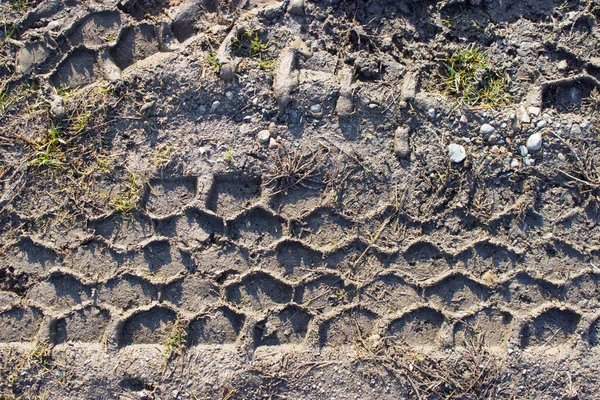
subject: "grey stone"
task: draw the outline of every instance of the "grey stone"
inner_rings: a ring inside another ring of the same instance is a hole
[[[480,132],[483,134],[488,135],[492,134],[495,130],[495,129],[492,125],[485,123],[487,124],[483,124],[480,128]]]
[[[450,159],[453,163],[459,163],[463,161],[466,157],[466,152],[465,148],[461,145],[453,143],[448,146],[449,155]]]
[[[580,125],[573,123],[571,126],[570,130],[570,134],[573,135],[580,135],[582,132]]]
[[[528,154],[528,150],[526,146],[524,145],[520,145],[518,149],[519,150],[519,154],[523,157],[526,157]]]
[[[304,15],[304,0],[290,0],[287,10],[289,14],[300,16]]]
[[[402,86],[401,93],[402,101],[406,102],[415,99],[418,83],[418,72],[410,72],[405,74]]]
[[[212,103],[211,110],[212,112],[216,112],[216,111],[220,105],[220,101],[215,101]]]
[[[408,127],[399,127],[395,130],[394,141],[394,152],[398,158],[407,158],[410,154],[410,144],[409,146],[410,128]]]
[[[529,113],[525,112],[523,112],[521,116],[521,121],[522,123],[529,124],[531,121],[531,117],[530,119]]]
[[[275,73],[273,84],[274,95],[279,107],[280,114],[284,112],[284,110],[292,100],[292,92],[298,87],[298,77],[299,73],[296,69],[296,50],[290,47],[287,47],[282,50],[279,60],[278,67]]]
[[[322,108],[320,104],[315,104],[310,106],[310,111],[314,113],[320,113],[322,110]]]
[[[64,118],[66,111],[64,105],[64,101],[62,97],[57,95],[54,95],[51,101],[51,112],[56,118],[60,119]]]
[[[542,120],[538,121],[536,125],[538,129],[539,128],[542,129],[546,127],[547,126],[547,122],[545,120]]]
[[[262,130],[258,132],[257,137],[257,141],[262,144],[267,144],[271,138],[269,130]]]

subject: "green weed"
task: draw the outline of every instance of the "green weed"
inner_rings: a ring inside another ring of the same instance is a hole
[[[64,169],[66,164],[65,161],[65,156],[64,147],[67,143],[62,137],[60,128],[53,126],[44,135],[42,143],[38,147],[38,149],[34,155],[33,165],[39,168],[43,166],[53,169]]]
[[[170,359],[174,355],[182,355],[185,347],[186,337],[186,325],[184,321],[180,319],[177,319],[174,324],[172,329],[165,343],[164,348],[164,352],[163,354],[165,358]]]
[[[231,148],[228,148],[224,156],[224,160],[230,163],[233,162],[233,153]]]
[[[222,64],[217,58],[215,54],[212,52],[210,52],[206,57],[209,64],[215,71],[215,72],[219,72],[221,68]]]
[[[232,39],[232,49],[235,55],[239,56],[252,58],[260,55],[268,51],[270,44],[261,40],[257,31],[252,30],[239,33]]]
[[[138,178],[133,174],[129,172],[129,178],[128,185],[117,194],[116,193],[109,203],[110,208],[123,214],[125,214],[137,209],[137,205],[141,197],[142,185],[138,182]]]
[[[474,45],[469,45],[467,48],[455,51],[444,63],[443,90],[446,94],[458,99],[459,103],[470,106],[487,106],[507,103],[512,98],[507,91],[508,87],[507,81],[497,70],[493,69],[486,53],[481,50]]]

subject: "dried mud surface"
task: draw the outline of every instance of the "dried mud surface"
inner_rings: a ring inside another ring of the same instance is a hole
[[[45,0],[2,3],[0,160],[0,398],[238,399],[275,398],[397,399],[402,398],[596,398],[598,391],[600,351],[600,95],[600,7],[594,1],[334,1],[257,1],[143,0],[65,1]],[[461,106],[441,91],[442,60],[473,43],[486,51],[494,67],[506,73],[510,101],[490,108]],[[543,149],[521,157],[519,147],[535,132],[543,133]],[[400,126],[408,128],[407,154],[394,154],[394,132]],[[455,165],[447,156],[450,142],[465,146],[467,159]],[[479,128],[487,121],[497,127],[493,139]]]

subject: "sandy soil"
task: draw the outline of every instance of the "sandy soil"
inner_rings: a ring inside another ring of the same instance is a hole
[[[596,1],[516,0],[215,1],[203,0],[12,0],[1,4],[0,99],[0,398],[51,399],[369,399],[598,398],[600,347],[600,27],[600,7]],[[475,98],[461,97],[462,84],[448,69],[459,54],[482,57],[475,72]]]

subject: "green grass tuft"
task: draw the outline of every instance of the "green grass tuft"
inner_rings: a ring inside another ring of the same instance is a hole
[[[508,83],[501,73],[493,68],[486,53],[474,45],[470,45],[464,49],[457,50],[444,62],[443,91],[448,95],[457,98],[460,104],[471,106],[488,106],[504,104],[510,101],[511,96],[508,92]]]

